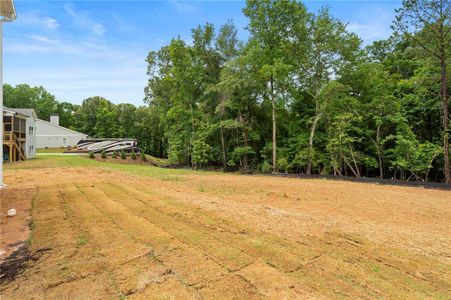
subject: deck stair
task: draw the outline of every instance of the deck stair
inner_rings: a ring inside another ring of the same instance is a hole
[[[5,145],[8,149],[7,148],[8,158],[9,162],[13,162],[19,160],[17,159],[23,160],[27,159],[26,158],[21,145],[25,142],[24,139],[21,139],[17,137],[17,135],[11,132],[5,132],[3,136],[3,145]]]

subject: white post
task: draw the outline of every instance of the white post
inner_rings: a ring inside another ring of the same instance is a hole
[[[8,3],[6,12],[6,16],[3,15],[4,11],[0,10],[1,13],[0,18],[0,189],[5,187],[5,184],[3,182],[3,122],[3,51],[2,44],[3,40],[2,31],[3,22],[13,21],[16,17],[16,14],[14,5],[13,0],[0,0],[0,5],[4,5]]]
[[[0,160],[1,158],[0,167],[0,189],[6,186],[4,184],[3,181],[3,55],[2,40],[3,38],[2,33],[2,29],[3,23],[0,19]]]

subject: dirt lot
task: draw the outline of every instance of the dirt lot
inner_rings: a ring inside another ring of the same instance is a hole
[[[31,235],[21,249],[25,268],[10,262],[0,288],[2,299],[83,299],[216,298],[342,298],[451,299],[451,191],[331,181],[232,175],[160,169],[147,166],[126,167],[77,157],[65,158],[65,162],[58,162],[56,157],[48,157],[8,167],[5,174],[9,189],[1,192],[2,240],[9,239],[13,230],[22,236],[26,235],[27,213],[31,210]],[[2,218],[9,207],[22,206],[15,218]],[[4,252],[8,244],[2,242],[1,247]]]

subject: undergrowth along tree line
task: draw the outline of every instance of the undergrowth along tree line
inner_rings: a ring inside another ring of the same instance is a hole
[[[231,20],[216,30],[212,24],[200,25],[192,30],[192,42],[188,43],[179,37],[157,51],[151,51],[147,57],[149,82],[145,89],[145,106],[137,108],[131,104],[114,104],[101,97],[87,98],[80,106],[58,101],[41,87],[33,88],[26,85],[4,86],[5,105],[13,107],[34,107],[41,119],[57,112],[63,125],[96,137],[137,137],[141,147],[154,156],[168,158],[172,163],[197,168],[214,167],[230,170],[364,176],[410,180],[449,181],[449,75],[447,71],[451,50],[451,1],[404,1],[393,24],[393,36],[364,47],[360,38],[348,30],[346,24],[333,17],[326,7],[313,14],[299,1],[247,1],[243,12],[248,19],[249,40],[239,41],[236,28]]]

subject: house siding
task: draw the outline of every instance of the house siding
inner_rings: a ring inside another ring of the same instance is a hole
[[[27,117],[26,122],[26,140],[24,152],[27,159],[36,157],[36,131],[37,131],[35,119],[31,116],[32,117]],[[30,133],[30,127],[33,128],[32,133],[31,135]],[[30,147],[32,147],[32,151],[30,151]]]
[[[88,135],[81,133],[77,132],[63,127],[52,124],[46,121],[41,120],[37,120],[36,125],[37,129],[36,138],[36,148],[47,148],[74,147],[82,139],[86,139]]]

